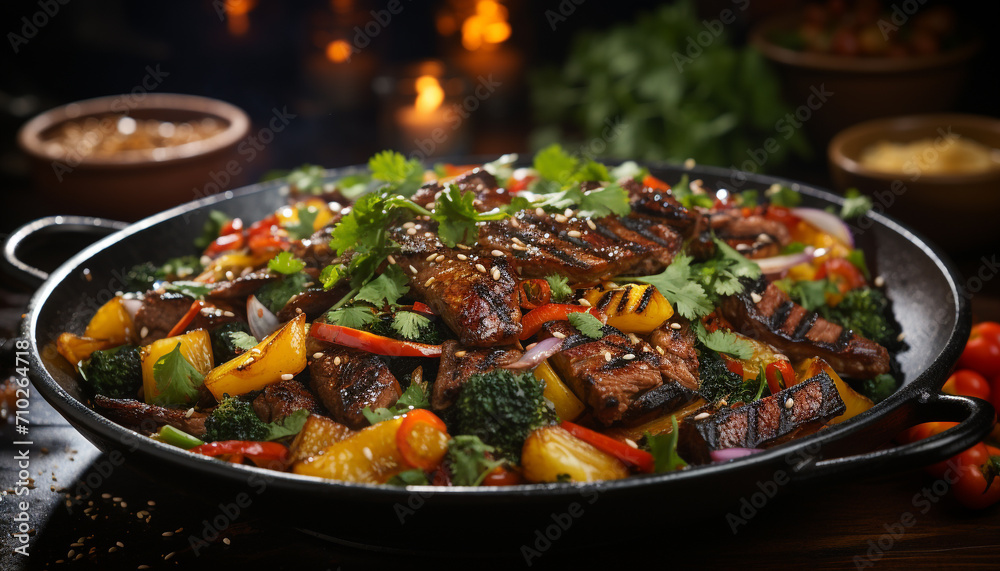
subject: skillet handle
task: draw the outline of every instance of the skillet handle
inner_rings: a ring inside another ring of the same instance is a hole
[[[7,272],[27,285],[38,286],[48,278],[48,273],[25,262],[18,257],[17,253],[19,246],[32,236],[57,233],[82,233],[102,236],[107,235],[127,227],[129,223],[94,217],[65,215],[45,217],[25,224],[10,234],[3,246],[3,256],[4,268]]]
[[[933,392],[924,392],[914,399],[905,401],[899,407],[881,416],[906,420],[903,426],[932,421],[956,421],[958,425],[929,438],[903,445],[860,454],[804,462],[793,468],[791,475],[792,481],[807,481],[822,480],[852,474],[897,472],[913,469],[943,461],[967,449],[980,441],[991,430],[996,418],[993,407],[988,402],[972,397],[950,395]],[[883,425],[901,426],[894,421],[871,423],[861,429],[838,437],[837,441],[848,440],[856,442],[859,437],[864,440],[866,435],[893,436]],[[818,456],[822,456],[838,446],[832,441],[823,445]]]

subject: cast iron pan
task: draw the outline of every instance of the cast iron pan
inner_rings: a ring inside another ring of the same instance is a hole
[[[166,474],[172,482],[221,482],[221,501],[230,501],[241,488],[261,507],[292,524],[344,543],[423,550],[506,549],[535,544],[537,531],[574,538],[569,543],[632,537],[642,531],[653,533],[700,518],[719,518],[738,511],[743,501],[760,502],[762,493],[780,492],[790,487],[913,468],[950,457],[981,439],[991,428],[993,408],[982,400],[940,394],[939,389],[963,346],[970,329],[969,303],[952,268],[930,244],[890,218],[874,213],[853,224],[859,246],[865,250],[874,275],[882,275],[909,347],[897,356],[904,379],[900,390],[864,414],[800,440],[742,459],[678,472],[590,484],[529,485],[503,488],[397,488],[326,481],[219,462],[148,439],[107,420],[88,407],[73,372],[51,345],[62,331],[82,332],[93,311],[123,287],[122,275],[134,264],[188,254],[212,208],[249,221],[262,218],[287,202],[287,191],[280,182],[270,182],[216,195],[166,211],[125,228],[119,223],[75,217],[57,217],[29,224],[12,234],[4,248],[8,266],[25,279],[45,280],[32,299],[22,334],[28,340],[34,386],[66,419],[101,450],[122,450],[130,464],[162,479]],[[83,250],[48,276],[17,259],[16,247],[35,231],[84,228],[119,230]],[[776,181],[802,192],[807,206],[840,206],[842,200],[831,193],[791,181],[703,166],[691,169],[653,165],[653,174],[672,182],[683,174],[702,179],[709,188],[765,189]],[[893,448],[881,448],[902,428],[924,421],[960,421],[956,427],[927,440]],[[331,180],[354,171],[357,167],[329,172]]]

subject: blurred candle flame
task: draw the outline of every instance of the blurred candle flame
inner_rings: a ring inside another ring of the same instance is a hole
[[[461,27],[462,43],[465,48],[470,51],[475,51],[481,48],[492,49],[509,38],[511,34],[511,29],[508,19],[508,11],[506,7],[494,0],[478,0],[475,7],[475,13],[464,20]]]
[[[415,108],[419,113],[426,114],[430,113],[437,109],[443,102],[445,97],[445,93],[439,82],[435,77],[428,75],[418,77],[415,83],[417,94],[415,102]]]
[[[256,5],[256,0],[226,0],[223,4],[224,10],[227,16],[226,20],[229,33],[234,36],[241,36],[247,33],[249,26],[248,14]]]
[[[326,48],[326,56],[331,62],[338,63],[342,63],[347,61],[351,58],[352,50],[351,45],[343,39],[338,39],[329,43]]]

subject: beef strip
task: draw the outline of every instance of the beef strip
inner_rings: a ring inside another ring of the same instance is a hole
[[[131,399],[114,399],[98,395],[93,398],[95,407],[106,417],[125,427],[148,434],[155,432],[164,425],[169,425],[197,437],[203,437],[205,433],[205,421],[208,415],[201,412],[193,412],[189,415],[186,409],[175,409],[154,405]]]
[[[164,338],[185,315],[195,299],[179,293],[150,291],[143,296],[141,305],[136,314],[134,321],[136,329],[140,335],[140,344],[145,345]],[[225,301],[208,302],[208,306],[201,309],[184,331],[196,329],[211,329],[220,325],[240,319],[244,313],[243,308],[236,307]]]
[[[828,321],[792,302],[787,295],[774,285],[762,279],[755,282],[748,282],[743,293],[727,297],[720,306],[723,315],[739,331],[745,335],[769,343],[794,360],[817,356],[824,358],[838,373],[861,379],[871,378],[888,372],[890,363],[888,351],[884,347],[849,330]]]
[[[310,237],[300,241],[292,242],[291,251],[296,257],[306,262],[307,267],[314,268],[322,268],[336,261],[337,257],[336,252],[329,247],[332,236],[332,230],[340,218],[339,212],[332,222],[314,233]]]
[[[782,223],[757,215],[743,216],[739,209],[727,209],[712,215],[710,221],[710,226],[721,237],[727,239],[744,239],[757,240],[762,234],[769,237],[771,241],[783,246],[791,243],[791,236],[787,227]]]
[[[401,252],[394,255],[394,259],[410,278],[412,291],[430,306],[458,336],[463,345],[479,347],[514,344],[521,331],[519,298],[517,289],[518,281],[511,270],[507,259],[469,248],[449,248],[443,245],[433,232],[434,226],[427,222],[415,221],[413,227],[392,229],[391,235],[401,246]]]
[[[664,323],[650,335],[650,343],[660,356],[660,364],[659,369],[664,378],[671,379],[686,388],[697,391],[700,385],[699,376],[699,364],[697,352],[695,347],[697,339],[688,321],[682,318],[677,318],[673,321],[681,325],[678,330],[671,327],[671,322]]]
[[[652,188],[632,179],[622,179],[618,184],[628,192],[632,211],[628,218],[637,219],[649,218],[668,223],[675,228],[679,229],[685,236],[689,236],[696,232],[700,224],[700,216],[697,212],[687,209],[677,201],[671,192]]]
[[[322,314],[348,293],[348,288],[341,286],[326,290],[319,288],[311,288],[293,296],[277,314],[279,321],[283,322],[293,319],[300,313],[305,313],[310,322]]]
[[[448,184],[456,184],[462,193],[471,192],[475,195],[474,205],[481,213],[509,204],[513,196],[505,189],[499,187],[496,178],[488,172],[479,167],[469,172],[461,175]],[[421,205],[433,204],[438,193],[445,189],[440,183],[434,182],[421,187],[414,195],[411,200]]]
[[[262,392],[253,400],[252,404],[255,411],[262,421],[269,422],[279,420],[299,410],[304,409],[314,414],[321,414],[323,411],[315,396],[298,380],[283,380],[266,386]]]
[[[564,341],[560,350],[549,359],[563,380],[567,382],[574,393],[593,409],[594,417],[604,425],[609,425],[621,419],[640,395],[662,384],[658,355],[642,340],[634,342],[613,327],[605,326],[603,338],[593,339],[581,334],[566,321],[555,321],[544,324],[539,337],[564,336]]]
[[[314,356],[309,368],[311,377],[310,386],[330,413],[333,419],[354,429],[361,429],[369,424],[361,411],[367,407],[377,408],[393,406],[402,393],[402,389],[383,361],[376,355],[327,343],[311,337],[307,340],[307,353]],[[315,357],[316,352],[323,353],[319,358]]]
[[[702,464],[710,462],[709,451],[737,447],[756,448],[773,446],[815,431],[823,427],[827,421],[843,413],[846,408],[832,379],[823,372],[810,379],[747,405],[723,409],[701,420],[688,419],[680,428],[678,451],[685,460],[691,463]]]
[[[515,348],[467,348],[460,346],[455,340],[447,340],[442,345],[441,363],[433,388],[431,402],[434,410],[444,410],[453,404],[465,382],[474,374],[484,373],[517,361],[523,353]]]
[[[250,295],[254,293],[264,285],[280,278],[280,276],[265,270],[259,270],[231,280],[217,282],[213,288],[205,297],[210,300],[240,300],[244,301]]]

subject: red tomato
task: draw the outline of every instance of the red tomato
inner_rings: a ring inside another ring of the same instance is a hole
[[[970,396],[979,398],[989,401],[991,397],[991,389],[988,381],[980,374],[974,371],[965,369],[959,369],[950,376],[942,387],[942,391],[948,394]]]
[[[443,445],[450,439],[445,423],[436,415],[429,410],[421,409],[414,409],[406,414],[396,433],[396,444],[402,457],[409,465],[427,471],[433,469],[439,464]]]
[[[503,486],[516,485],[524,483],[523,478],[520,473],[505,465],[500,465],[489,473],[484,479],[481,485],[486,486]]]
[[[778,222],[784,225],[790,229],[794,228],[802,219],[791,213],[790,209],[781,206],[769,205],[764,213],[766,219]]]
[[[832,282],[842,294],[850,290],[864,286],[866,282],[863,275],[855,266],[845,259],[841,258],[830,258],[821,265],[815,276],[816,279],[821,279],[829,277]]]
[[[1000,323],[992,322],[983,322],[973,326],[967,343],[958,361],[957,367],[971,369],[987,377],[991,378],[1000,375]]]

